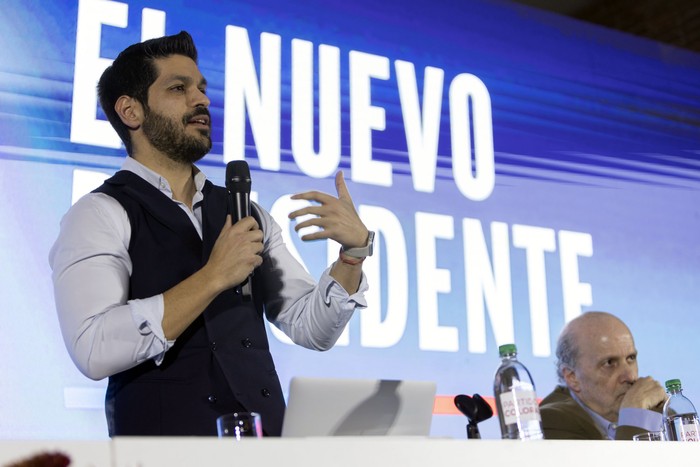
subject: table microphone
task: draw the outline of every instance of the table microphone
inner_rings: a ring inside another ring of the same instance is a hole
[[[481,439],[480,433],[478,427],[478,423],[487,419],[493,415],[493,411],[489,404],[478,394],[474,394],[473,397],[466,395],[460,394],[454,397],[454,404],[469,420],[467,427],[467,439]]]
[[[226,178],[225,182],[228,193],[228,210],[232,217],[232,221],[234,224],[244,218],[251,215],[251,205],[250,200],[251,182],[249,166],[247,162],[242,160],[236,160],[228,163],[226,167]],[[252,295],[251,284],[251,277],[247,277],[242,283],[235,287],[235,294],[242,295],[244,300],[250,300]]]

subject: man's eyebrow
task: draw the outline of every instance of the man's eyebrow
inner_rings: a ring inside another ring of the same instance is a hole
[[[193,82],[193,80],[190,76],[184,75],[172,75],[168,77],[167,77],[166,81],[181,81],[188,84]],[[201,86],[207,86],[208,84],[206,78],[202,77],[199,82],[200,87]]]

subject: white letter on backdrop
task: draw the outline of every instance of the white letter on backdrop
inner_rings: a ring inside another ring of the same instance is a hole
[[[444,71],[438,68],[426,67],[424,78],[422,111],[419,103],[415,69],[413,63],[397,60],[395,66],[409,158],[414,189],[417,191],[430,193],[434,191],[441,112]]]
[[[572,320],[581,314],[581,306],[588,306],[592,305],[592,290],[590,284],[579,282],[578,256],[590,257],[593,255],[592,236],[587,233],[568,231],[561,230],[558,234],[562,280],[562,289],[564,304],[564,314],[565,322]]]
[[[351,137],[351,179],[356,182],[385,186],[392,186],[392,169],[390,164],[385,161],[372,161],[372,130],[384,131],[386,125],[385,116],[385,109],[371,104],[371,78],[388,80],[390,76],[389,62],[388,58],[356,51],[350,51],[349,55],[350,81],[350,115]]]
[[[258,81],[249,38],[247,30],[238,26],[227,25],[226,30],[224,119],[224,145],[223,158],[225,163],[234,160],[241,160],[245,158],[245,149],[246,107],[261,168],[273,171],[280,171],[280,109],[281,39],[279,35],[268,33],[260,34],[260,80]]]
[[[340,53],[338,48],[321,44],[319,48],[319,106],[318,127],[319,149],[317,153],[314,148],[315,119],[314,114],[314,77],[313,44],[307,40],[292,39],[292,119],[291,123],[293,156],[301,171],[312,177],[323,178],[333,174],[338,167],[341,155],[340,138]]]
[[[70,142],[113,148],[121,147],[121,141],[111,125],[107,120],[98,119],[96,114],[98,103],[96,87],[100,77],[113,60],[100,57],[102,25],[126,28],[128,23],[128,4],[111,1],[79,0],[78,11],[72,105],[71,110],[71,123]],[[144,8],[142,12],[142,20],[141,41],[164,35],[165,27],[165,15],[163,11]]]
[[[500,345],[514,342],[514,332],[512,306],[512,299],[508,225],[500,222],[491,222],[491,244],[493,264],[490,259],[481,223],[478,219],[463,218],[463,224],[465,277],[466,283],[467,320],[468,332],[468,350],[472,353],[486,353],[486,330],[484,305],[486,304],[496,343]]]
[[[449,269],[437,268],[436,239],[454,239],[454,222],[452,217],[443,215],[421,212],[416,212],[415,217],[417,288],[419,349],[424,350],[432,350],[456,352],[459,348],[457,327],[449,326],[440,326],[439,321],[438,293],[449,293],[451,289],[451,275]]]
[[[483,82],[476,76],[464,73],[455,77],[451,83],[449,92],[453,174],[456,183],[461,193],[469,199],[477,201],[485,200],[492,193],[495,183],[495,168],[492,123],[491,104],[489,93]],[[471,108],[473,118],[468,117]],[[473,144],[471,136],[472,129],[474,137]]]
[[[513,246],[526,249],[526,255],[532,346],[533,356],[546,357],[551,355],[549,319],[547,293],[547,280],[545,264],[545,252],[553,252],[557,249],[554,229],[516,224],[512,226]]]
[[[403,336],[406,328],[408,308],[408,274],[406,242],[400,221],[394,213],[383,207],[359,205],[358,213],[369,229],[376,232],[374,255],[365,260],[363,268],[369,283],[369,289],[366,295],[368,307],[360,312],[360,342],[362,347],[385,348],[395,345]],[[387,282],[385,290],[381,286],[381,259],[385,256]],[[386,314],[382,320],[382,290],[386,291]],[[337,258],[338,249],[335,245],[331,254]],[[386,253],[384,256],[382,246],[386,246]]]

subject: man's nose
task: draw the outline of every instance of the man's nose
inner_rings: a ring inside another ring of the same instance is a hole
[[[621,369],[620,376],[620,382],[625,383],[634,383],[637,378],[637,369],[636,365],[632,364],[624,364]]]
[[[203,92],[199,90],[197,90],[193,98],[193,102],[194,106],[203,106],[208,108],[210,104],[210,100],[208,96]]]

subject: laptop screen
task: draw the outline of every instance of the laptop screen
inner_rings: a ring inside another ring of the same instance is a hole
[[[350,379],[295,377],[290,382],[287,407],[282,430],[282,437],[330,436],[429,436],[436,388],[435,382],[368,379]]]

